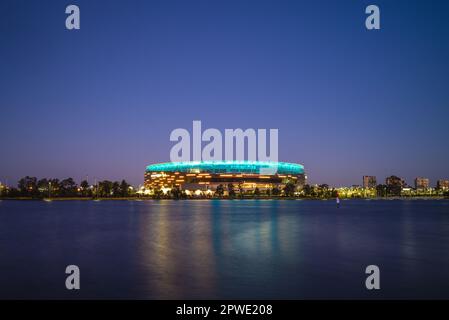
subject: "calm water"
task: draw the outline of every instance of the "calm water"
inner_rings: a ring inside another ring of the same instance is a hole
[[[64,201],[60,202],[0,201],[0,298],[87,298],[190,299],[258,298],[449,298],[449,201],[365,201],[343,201],[339,209],[333,201],[281,201],[259,200],[209,201]],[[381,290],[373,292],[365,289],[365,267],[371,264],[379,265],[381,274]],[[65,289],[65,267],[70,264],[79,265],[81,272],[81,290],[69,291]]]

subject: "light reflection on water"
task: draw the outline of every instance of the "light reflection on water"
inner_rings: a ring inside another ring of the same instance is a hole
[[[276,201],[272,200],[194,201],[101,201],[39,202],[3,201],[0,205],[0,298],[137,298],[141,299],[300,298],[449,298],[449,201],[344,201],[339,209],[333,201]],[[68,263],[80,265],[82,276],[82,291],[70,292],[64,289],[65,267]],[[376,292],[368,291],[364,288],[365,266],[376,263],[381,269],[381,290]]]

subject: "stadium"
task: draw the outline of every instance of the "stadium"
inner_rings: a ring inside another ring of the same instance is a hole
[[[253,192],[257,188],[260,192],[276,188],[281,189],[290,183],[299,188],[305,185],[306,178],[303,165],[294,163],[278,162],[244,161],[195,161],[193,162],[173,162],[154,164],[147,166],[145,173],[144,187],[148,190],[161,190],[165,193],[175,187],[185,190],[187,194],[192,193],[199,195],[204,194],[209,194],[215,191],[217,187],[221,185],[225,187],[232,183],[237,192]]]

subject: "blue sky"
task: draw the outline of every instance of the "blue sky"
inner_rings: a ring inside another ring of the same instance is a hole
[[[303,163],[311,183],[342,185],[361,184],[362,175],[376,175],[379,182],[392,173],[404,177],[410,185],[415,176],[428,176],[434,185],[439,178],[449,178],[449,125],[449,1],[259,1],[252,0],[166,1],[6,1],[0,2],[0,129],[0,181],[14,184],[18,178],[27,175],[42,177],[73,177],[78,181],[88,175],[90,179],[126,179],[135,184],[142,183],[145,166],[151,163],[169,161],[170,133],[175,128],[191,129],[193,120],[201,120],[204,128],[279,128],[279,160]],[[365,6],[376,3],[381,9],[381,30],[369,31],[365,28]],[[81,29],[73,32],[65,29],[65,6],[77,3],[81,12]]]

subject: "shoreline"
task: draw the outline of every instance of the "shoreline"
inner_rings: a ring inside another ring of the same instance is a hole
[[[42,201],[46,202],[61,201],[137,201],[160,200],[171,200],[175,201],[192,200],[258,200],[298,200],[302,201],[306,200],[317,201],[335,201],[337,198],[323,198],[301,197],[258,197],[238,198],[240,197],[230,198],[226,197],[220,198],[216,197],[208,198],[181,198],[177,199],[169,198],[137,197],[98,198],[84,197],[68,197],[46,198],[18,197],[10,198],[0,198],[0,201],[4,200],[7,201]],[[364,198],[340,198],[341,201],[362,200],[370,201],[389,200],[387,201],[396,200],[449,200],[449,197],[438,196],[440,197],[434,197],[386,197]]]

